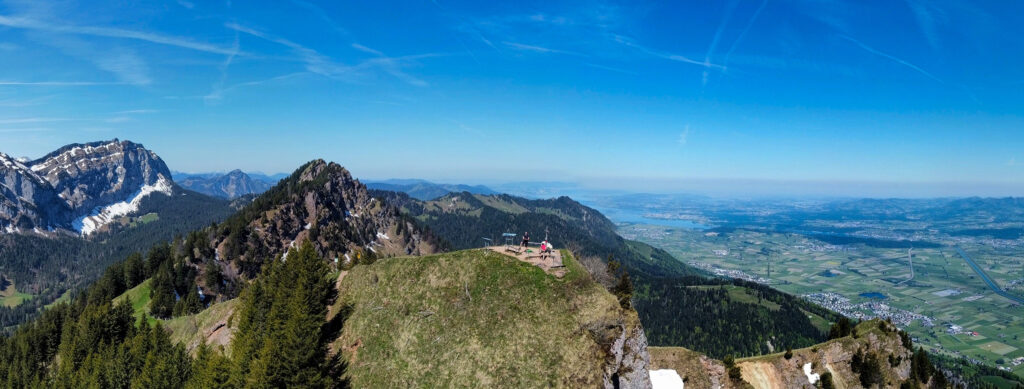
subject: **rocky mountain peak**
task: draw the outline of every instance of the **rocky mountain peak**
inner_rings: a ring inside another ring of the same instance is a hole
[[[170,179],[170,171],[161,159],[153,152],[135,142],[115,140],[67,145],[37,160],[30,162],[31,169],[46,179],[62,198],[74,209],[83,209],[90,210],[98,206],[124,200],[126,196],[139,190],[144,186],[153,186]]]
[[[420,230],[416,223],[402,216],[398,209],[370,196],[367,188],[352,176],[349,171],[336,163],[315,160],[302,166],[290,176],[260,196],[251,204],[225,223],[220,232],[222,239],[217,245],[221,257],[236,260],[244,272],[258,272],[263,260],[285,253],[287,249],[308,239],[313,242],[320,255],[340,262],[354,260],[358,257],[436,253],[439,244],[434,237]]]
[[[134,142],[115,140],[66,145],[34,161],[21,162],[4,155],[0,158],[0,189],[4,198],[0,210],[0,224],[5,230],[38,228],[45,229],[71,229],[87,235],[115,217],[133,212],[141,199],[153,192],[171,193],[170,172],[165,163],[153,152]]]

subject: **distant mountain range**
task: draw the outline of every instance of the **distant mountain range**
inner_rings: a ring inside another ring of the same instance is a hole
[[[208,195],[222,198],[231,199],[250,194],[260,194],[271,188],[276,181],[270,182],[260,179],[256,179],[240,170],[235,170],[225,174],[207,173],[196,175],[190,175],[182,176],[180,172],[175,178],[175,182],[184,188]]]
[[[479,185],[445,184],[434,183],[429,181],[414,179],[390,179],[390,180],[366,182],[366,186],[370,189],[377,190],[384,190],[405,193],[416,199],[425,201],[436,199],[451,193],[468,192],[474,194],[491,195],[499,193],[485,186]]]

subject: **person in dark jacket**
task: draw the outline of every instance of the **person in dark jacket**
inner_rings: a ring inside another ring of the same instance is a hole
[[[526,231],[522,240],[522,246],[525,250],[526,249],[528,248],[529,240],[530,240],[528,231],[527,233]]]

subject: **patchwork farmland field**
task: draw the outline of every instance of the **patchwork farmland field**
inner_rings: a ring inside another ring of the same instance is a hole
[[[620,234],[666,249],[680,260],[726,276],[745,278],[767,284],[784,291],[801,296],[831,293],[825,296],[835,306],[823,305],[848,315],[892,317],[897,324],[911,332],[919,344],[933,351],[953,355],[962,355],[1024,374],[1024,365],[1012,366],[1012,360],[1024,356],[1024,307],[993,292],[952,246],[913,249],[913,279],[908,258],[908,249],[877,248],[862,244],[832,245],[801,234],[767,232],[737,229],[728,233],[650,225],[632,224],[620,226]],[[1008,285],[1024,276],[1024,252],[976,245],[961,246],[998,285]]]

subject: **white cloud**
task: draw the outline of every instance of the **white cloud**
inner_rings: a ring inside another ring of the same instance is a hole
[[[677,141],[679,145],[684,146],[688,143],[688,139],[691,133],[689,124],[688,126],[687,124],[684,129],[680,134]]]

